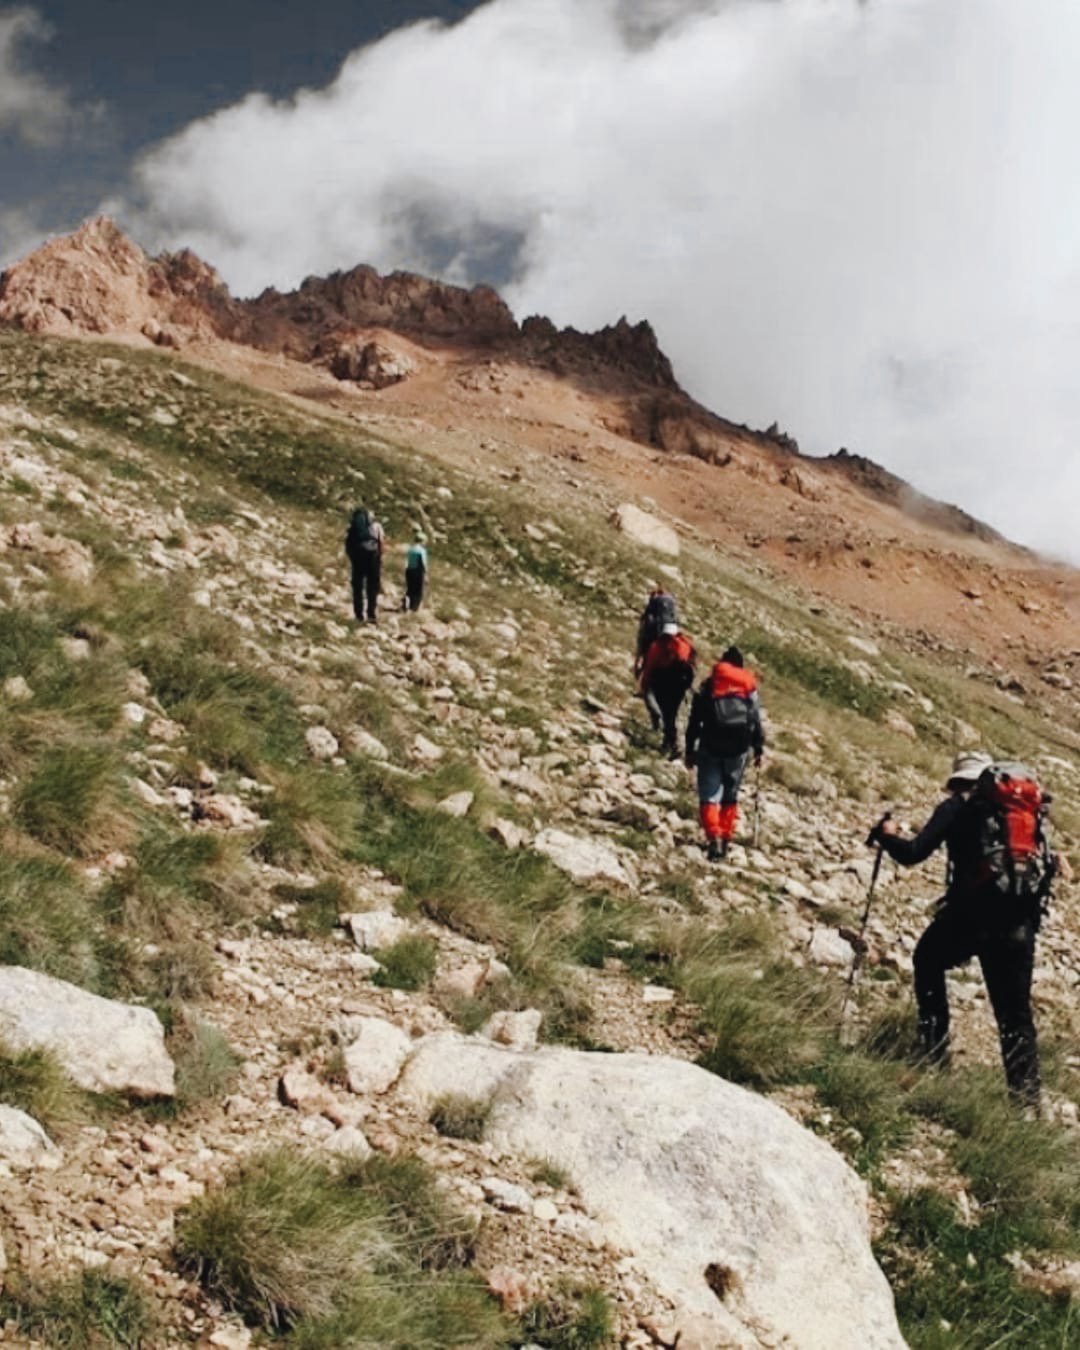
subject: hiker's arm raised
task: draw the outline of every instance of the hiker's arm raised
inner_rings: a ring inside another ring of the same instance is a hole
[[[924,861],[944,843],[959,811],[963,804],[961,798],[949,798],[940,804],[920,831],[912,839],[902,839],[896,832],[895,822],[890,821],[884,822],[877,832],[876,837],[884,850],[893,860],[903,866],[914,866]]]

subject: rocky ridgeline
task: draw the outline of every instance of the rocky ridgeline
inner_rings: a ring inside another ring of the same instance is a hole
[[[798,442],[774,425],[763,431],[734,423],[706,409],[683,391],[649,321],[621,320],[590,334],[558,327],[541,315],[518,324],[502,298],[490,286],[458,287],[402,271],[384,277],[367,265],[307,280],[287,294],[271,288],[251,299],[235,299],[214,269],[187,249],[150,258],[107,217],[89,220],[71,235],[54,239],[0,274],[0,321],[37,334],[136,337],[167,348],[233,343],[325,367],[337,378],[375,391],[409,379],[423,366],[423,348],[454,349],[467,361],[476,356],[480,368],[460,372],[466,387],[486,389],[484,361],[534,367],[572,381],[604,400],[602,429],[635,442],[721,464],[732,463],[733,452],[780,461],[784,481],[799,484],[799,474],[787,461],[799,456]],[[827,462],[861,488],[949,531],[997,537],[960,511],[926,499],[867,459],[842,452]]]
[[[119,1263],[153,1282],[183,1343],[243,1347],[250,1336],[176,1273],[169,1256],[176,1215],[248,1152],[272,1142],[351,1155],[416,1153],[437,1169],[466,1210],[484,1220],[477,1260],[495,1294],[513,1311],[565,1272],[595,1280],[615,1297],[624,1346],[892,1347],[902,1345],[886,1283],[870,1255],[866,1189],[837,1153],[791,1117],[829,1131],[811,1098],[777,1094],[787,1111],[691,1065],[701,1048],[694,1011],[672,989],[636,980],[616,955],[579,975],[595,1008],[594,1039],[618,1053],[601,1055],[541,1045],[543,1014],[527,1007],[496,1012],[473,1036],[462,1035],[447,1010],[508,978],[497,950],[429,920],[397,912],[401,890],[375,868],[357,877],[331,937],[301,936],[297,901],[274,899],[285,885],[305,891],[321,879],[248,860],[244,869],[278,931],[244,928],[215,941],[218,994],[205,1012],[242,1058],[239,1083],[224,1099],[157,1125],[127,1114],[54,1142],[24,1114],[0,1109],[0,1165],[9,1176],[0,1203],[9,1256],[26,1266]],[[0,475],[23,513],[0,534],[0,568],[11,590],[45,594],[51,576],[93,582],[95,558],[41,503],[62,502],[84,523],[109,532],[144,575],[188,577],[195,603],[230,618],[245,658],[299,693],[310,760],[337,767],[359,757],[393,780],[419,775],[471,746],[483,779],[506,811],[491,810],[470,789],[449,793],[435,809],[480,823],[505,849],[538,851],[578,884],[638,898],[674,922],[685,915],[666,883],[677,870],[705,917],[770,912],[783,924],[789,961],[846,976],[854,954],[851,924],[831,916],[856,913],[869,878],[864,808],[841,796],[825,770],[821,732],[808,723],[772,721],[779,773],[764,793],[761,848],[742,840],[721,872],[704,864],[684,769],[634,755],[638,706],[590,683],[590,670],[624,671],[626,651],[600,650],[558,707],[545,708],[543,733],[507,718],[516,661],[542,666],[557,638],[553,631],[457,603],[450,618],[396,613],[393,583],[381,627],[354,631],[337,559],[318,574],[297,562],[319,543],[298,518],[238,500],[231,524],[194,524],[171,500],[167,475],[153,462],[91,494],[77,472],[81,433],[17,407],[0,412]],[[0,1036],[15,1046],[48,1046],[86,1088],[168,1096],[172,1074],[156,1018],[13,968],[0,970]],[[145,748],[128,754],[129,789],[146,810],[239,841],[257,836],[274,784],[242,777],[225,792],[215,771],[201,765],[194,788],[173,784],[189,731],[156,701],[143,671],[130,668],[122,720],[146,731]],[[887,873],[869,935],[868,965],[907,977],[928,884]],[[409,933],[432,939],[438,953],[433,981],[417,993],[377,985],[378,953]],[[1080,976],[1072,935],[1056,915],[1044,935],[1037,984],[1043,1009],[1068,1004]],[[360,722],[340,726],[327,712],[350,687],[380,688],[412,730],[397,747]],[[441,1137],[429,1123],[431,1105],[448,1091],[486,1100],[491,1108],[478,1140]],[[940,1169],[941,1147],[919,1139],[894,1164],[898,1185]],[[899,682],[874,642],[855,636],[848,658],[872,683]],[[962,1027],[959,1056],[994,1062],[990,1019],[983,1014]],[[984,1002],[982,986],[962,974],[951,985],[960,1008]],[[129,863],[121,850],[81,865],[101,876],[120,874]],[[17,674],[2,689],[7,701],[33,702],[34,687]],[[1061,785],[1080,790],[1072,762],[1048,765]],[[628,827],[649,839],[644,851],[624,842]],[[537,1180],[537,1158],[566,1180]]]

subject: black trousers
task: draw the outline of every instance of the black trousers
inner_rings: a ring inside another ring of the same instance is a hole
[[[419,610],[423,597],[426,575],[426,569],[422,567],[406,568],[405,575],[406,597],[407,608],[411,611]]]
[[[376,618],[377,602],[381,587],[381,557],[376,551],[353,559],[351,573],[354,615],[358,622],[366,618],[373,622]]]
[[[1037,1039],[1030,1001],[1038,914],[1036,902],[1012,901],[993,895],[983,902],[946,900],[921,937],[914,952],[914,976],[920,1035],[928,1056],[939,1061],[948,1053],[949,1017],[945,972],[978,957],[997,1024],[1006,1078],[1011,1095],[1026,1104],[1038,1105],[1040,1085]]]
[[[654,729],[663,727],[663,745],[665,749],[676,750],[678,740],[677,717],[687,692],[687,685],[684,676],[661,670],[654,675],[645,691],[644,700],[651,717]]]

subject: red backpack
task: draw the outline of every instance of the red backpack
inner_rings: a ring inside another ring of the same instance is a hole
[[[1046,896],[1054,868],[1044,829],[1050,799],[1040,786],[1033,772],[1020,762],[996,763],[985,770],[978,782],[973,799],[981,809],[980,844],[982,857],[980,869],[981,879],[1000,893],[1014,898]]]

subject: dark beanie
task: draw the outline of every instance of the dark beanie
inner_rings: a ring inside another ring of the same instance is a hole
[[[721,661],[728,664],[738,667],[744,667],[744,659],[740,649],[736,646],[732,645],[722,654]]]

